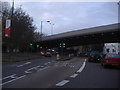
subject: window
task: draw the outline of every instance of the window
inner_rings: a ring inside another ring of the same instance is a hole
[[[114,49],[111,51],[116,52],[116,50]]]
[[[110,49],[108,48],[105,50],[108,52],[110,52]]]

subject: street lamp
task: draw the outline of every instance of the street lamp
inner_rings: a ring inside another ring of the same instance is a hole
[[[41,42],[42,40],[42,26],[43,22],[48,22],[49,23],[51,21],[41,21]]]
[[[53,35],[53,26],[56,24],[50,23],[51,27],[51,35]]]
[[[120,13],[120,0],[118,3],[118,23],[120,23],[120,17],[119,19]]]

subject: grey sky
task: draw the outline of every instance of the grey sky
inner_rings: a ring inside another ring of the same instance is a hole
[[[52,24],[53,23],[55,24],[53,28],[53,34],[61,33],[70,31],[77,30],[85,28],[87,28],[104,25],[113,24],[118,22],[118,7],[117,2],[24,2],[18,3],[18,2],[14,4],[17,7],[21,5],[22,5],[22,8],[34,19],[34,23],[37,27],[37,31],[40,31],[40,21],[45,21],[50,20]],[[51,35],[51,26],[49,23],[45,22],[43,24],[43,33],[46,33],[47,35]]]

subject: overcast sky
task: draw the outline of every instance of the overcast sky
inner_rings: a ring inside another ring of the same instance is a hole
[[[87,28],[94,27],[98,26],[111,24],[118,23],[118,6],[117,2],[22,2],[15,2],[15,7],[19,7],[21,5],[23,9],[27,13],[32,17],[33,17],[34,23],[37,27],[37,31],[41,32],[40,27],[41,21],[48,21],[48,20],[53,24],[53,34],[56,34],[71,31]],[[43,22],[43,33],[48,34],[46,35],[51,35],[52,25],[46,22]]]

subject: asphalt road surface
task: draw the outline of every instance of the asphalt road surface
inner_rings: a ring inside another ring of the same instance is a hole
[[[11,64],[3,65],[2,72],[3,70],[2,76],[3,74],[2,83],[0,84],[2,87],[3,88],[48,88],[53,86],[57,83],[73,74],[80,68],[85,60],[85,58],[74,58],[70,60],[64,61],[56,61],[56,58],[54,57],[46,57],[41,59],[24,62],[22,62]]]
[[[108,68],[104,69],[100,64],[101,63],[93,63],[87,62],[87,59],[85,58],[79,58],[77,57],[70,60],[64,61],[56,61],[56,58],[54,57],[47,57],[45,58],[34,60],[24,62],[20,62],[12,64],[3,65],[3,74],[2,72],[3,78],[1,79],[3,83],[0,84],[2,87],[3,88],[119,88],[119,69],[117,68]]]
[[[61,86],[54,86],[54,88],[119,88],[120,90],[120,77],[119,79],[120,75],[120,68],[116,67],[113,67],[103,68],[100,63],[86,62],[86,65],[83,71],[80,73],[79,74],[77,77],[73,78],[68,78],[67,77],[66,82],[68,79],[69,83],[67,83]]]

